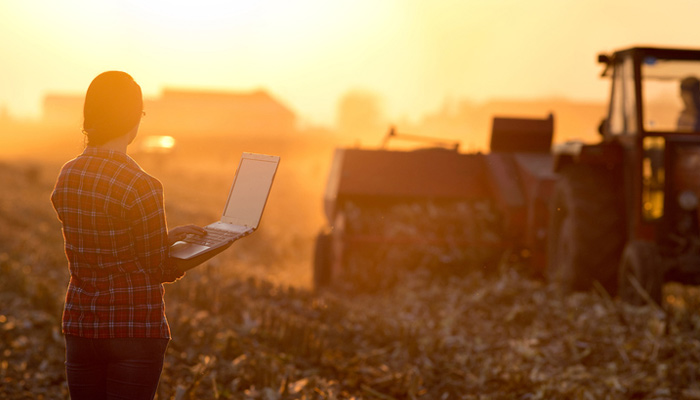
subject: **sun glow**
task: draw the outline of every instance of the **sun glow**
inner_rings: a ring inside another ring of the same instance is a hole
[[[514,1],[396,0],[297,0],[198,0],[125,0],[117,2],[74,0],[1,0],[0,5],[0,51],[5,55],[0,82],[0,111],[6,106],[10,114],[40,113],[41,97],[47,93],[82,92],[96,74],[109,69],[125,70],[137,79],[147,95],[155,95],[166,86],[227,90],[270,89],[304,117],[332,124],[338,100],[351,90],[366,89],[380,95],[391,118],[417,118],[440,107],[449,99],[529,98],[551,96],[604,100],[606,88],[599,78],[594,54],[634,44],[696,46],[693,18],[700,6],[679,3],[654,5],[646,0],[637,17],[621,22],[620,16],[627,8],[602,0],[592,0],[571,5],[551,0]],[[673,29],[667,29],[668,22],[657,20],[660,15],[673,15]],[[597,20],[602,29],[590,30],[584,21]]]
[[[154,135],[150,136],[143,137],[140,143],[139,150],[142,152],[150,154],[157,153],[169,153],[174,148],[175,144],[175,140],[172,136],[162,135]]]

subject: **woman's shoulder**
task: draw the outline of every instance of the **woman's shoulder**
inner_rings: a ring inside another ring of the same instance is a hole
[[[153,190],[162,191],[163,187],[161,182],[156,178],[144,170],[137,164],[131,160],[131,162],[126,165],[126,169],[131,177],[131,186],[137,189],[148,190]]]

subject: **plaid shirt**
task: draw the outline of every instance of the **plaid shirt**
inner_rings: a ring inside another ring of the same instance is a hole
[[[160,181],[145,173],[127,154],[88,146],[82,154],[64,165],[58,177],[51,199],[63,227],[66,254],[69,264],[70,278],[64,306],[62,330],[66,334],[89,338],[170,338],[170,331],[165,315],[163,283],[175,281],[183,275],[170,260],[163,200],[163,190]]]

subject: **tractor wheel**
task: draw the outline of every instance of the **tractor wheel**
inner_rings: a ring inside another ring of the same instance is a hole
[[[660,257],[656,245],[650,242],[640,241],[631,241],[625,248],[621,260],[619,272],[619,293],[621,300],[634,305],[643,305],[647,304],[649,300],[653,300],[657,305],[661,305],[662,298],[663,276],[663,271]]]
[[[326,287],[331,284],[332,274],[332,235],[321,231],[317,236],[315,244],[315,249],[313,271],[313,281],[314,289],[317,290]]]
[[[556,184],[550,210],[549,229],[547,279],[556,284],[566,293],[576,290],[589,290],[596,280],[613,296],[616,295],[619,260],[625,241],[625,223],[618,183],[610,171],[602,167],[578,164],[574,164],[564,167]]]

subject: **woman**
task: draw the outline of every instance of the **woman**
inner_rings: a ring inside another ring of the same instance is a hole
[[[204,230],[192,224],[167,230],[163,202],[163,190],[160,182],[142,170],[126,153],[127,147],[136,137],[143,111],[142,93],[138,84],[126,72],[110,71],[98,75],[89,86],[85,97],[83,131],[87,138],[87,145],[83,153],[64,165],[58,177],[51,199],[62,225],[70,274],[63,315],[62,326],[66,344],[66,369],[70,394],[73,400],[113,398],[152,399],[155,395],[170,334],[164,311],[163,283],[172,282],[182,277],[185,269],[193,267],[196,261],[187,265],[169,258],[169,246],[189,234],[202,235]]]

